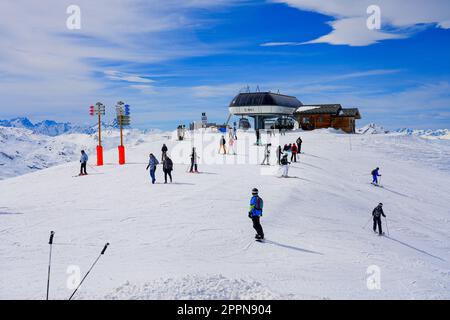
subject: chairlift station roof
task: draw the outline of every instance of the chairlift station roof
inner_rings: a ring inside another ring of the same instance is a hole
[[[294,113],[302,104],[296,97],[284,95],[276,93],[266,92],[256,92],[254,93],[240,93],[233,99],[229,106],[229,112],[234,115],[239,116],[274,116],[293,115]]]

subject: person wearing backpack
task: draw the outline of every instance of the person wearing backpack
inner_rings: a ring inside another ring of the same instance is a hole
[[[199,157],[197,156],[196,149],[194,146],[192,149],[191,157],[190,155],[191,162],[190,171],[188,172],[193,173],[198,173],[198,161],[197,161]],[[194,170],[195,168],[195,172]]]
[[[285,152],[281,160],[282,173],[282,177],[288,178],[288,171],[290,162],[288,160],[288,154],[286,153]]]
[[[380,168],[378,167],[372,171],[371,174],[373,178],[372,184],[376,185],[380,184],[378,182],[378,177],[382,177],[381,176],[379,173]]]
[[[167,182],[167,177],[168,175],[170,179],[170,183],[172,183],[172,177],[171,173],[173,170],[173,163],[171,159],[166,155],[164,156],[163,165],[163,169],[165,181],[164,183],[166,184]]]
[[[257,234],[255,235],[255,239],[259,240],[263,240],[264,238],[264,234],[263,229],[260,223],[260,219],[262,216],[263,206],[263,202],[262,198],[260,198],[258,194],[259,192],[257,188],[253,188],[252,191],[252,197],[250,201],[250,209],[248,215],[249,218],[252,219],[253,224],[253,228],[256,230]]]
[[[292,154],[291,158],[291,162],[297,162],[297,155],[298,149],[295,143],[294,143],[291,148]]]
[[[222,150],[224,155],[227,154],[226,149],[226,140],[224,136],[222,135],[221,139],[220,140],[219,153],[219,155]]]
[[[382,234],[383,236],[381,216],[386,217],[383,210],[383,205],[382,203],[378,203],[380,204],[374,209],[372,213],[373,219],[373,230],[376,234],[377,230],[377,226],[378,226],[378,230],[380,237]]]
[[[301,153],[302,141],[301,137],[299,137],[296,141],[296,143],[298,147],[298,151],[299,155]]]

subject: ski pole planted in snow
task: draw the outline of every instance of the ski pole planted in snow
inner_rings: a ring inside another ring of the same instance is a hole
[[[107,248],[109,245],[109,243],[106,243],[100,254],[94,262],[88,271],[82,279],[79,284],[76,288],[72,294],[69,298],[70,301],[80,287],[81,285],[84,281],[88,275],[100,258],[105,252]]]
[[[50,250],[49,255],[48,272],[47,290],[46,293],[46,300],[48,300],[49,296],[49,289],[50,279],[51,263],[52,247],[54,235],[55,234],[54,231],[51,231],[49,240]]]
[[[385,217],[386,225],[387,232],[388,236],[390,236],[389,231],[387,217]]]

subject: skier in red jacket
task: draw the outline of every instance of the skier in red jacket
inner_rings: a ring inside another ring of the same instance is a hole
[[[291,162],[297,162],[297,157],[298,149],[296,144],[294,143],[291,148],[292,155],[291,158]]]

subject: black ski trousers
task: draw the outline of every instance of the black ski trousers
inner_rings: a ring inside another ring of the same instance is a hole
[[[254,216],[256,217],[252,217],[253,225],[253,227],[256,231],[258,235],[262,238],[264,238],[264,234],[263,229],[260,223],[260,217],[258,216]]]
[[[80,174],[87,174],[86,169],[87,163],[85,162],[83,163],[81,163]]]
[[[377,225],[378,227],[379,234],[382,234],[382,227],[381,216],[379,217],[374,217],[373,220],[373,231],[376,232],[377,230]]]
[[[164,170],[163,168],[165,181],[167,184],[167,176],[169,176],[170,180],[171,183],[172,181],[172,179],[171,170]]]

